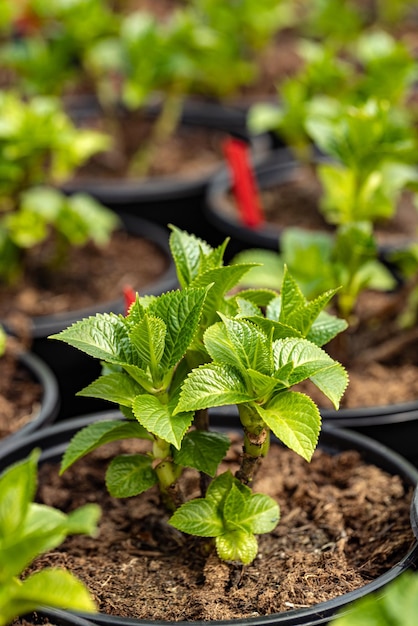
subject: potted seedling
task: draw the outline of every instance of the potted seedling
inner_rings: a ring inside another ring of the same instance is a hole
[[[165,225],[170,222],[194,232],[209,234],[200,211],[208,181],[223,161],[222,143],[231,131],[247,139],[244,111],[223,103],[226,96],[236,92],[238,87],[251,81],[255,70],[254,52],[272,36],[280,18],[280,12],[271,0],[266,0],[255,7],[247,2],[241,3],[238,16],[233,3],[193,2],[173,10],[163,21],[144,9],[123,15],[117,36],[101,42],[90,51],[88,61],[97,81],[100,111],[92,112],[92,121],[99,119],[117,138],[117,150],[101,162],[102,169],[87,170],[82,177],[71,182],[70,189],[86,189],[97,198],[116,209],[147,215]]]
[[[92,536],[96,533],[100,511],[96,504],[88,504],[66,515],[57,509],[34,502],[37,484],[37,469],[40,450],[34,450],[28,457],[5,470],[0,477],[0,625],[5,626],[18,617],[32,612],[44,606],[93,612],[96,608],[93,598],[85,586],[69,572],[59,568],[47,568],[22,577],[24,572],[38,556],[60,545],[69,534],[86,533]]]
[[[3,66],[11,75],[8,83],[27,96],[38,95],[50,95],[63,96],[68,99],[77,92],[89,96],[94,86],[86,62],[89,50],[101,40],[117,33],[120,16],[107,5],[97,0],[79,0],[70,3],[58,1],[51,4],[43,0],[31,0],[22,4],[5,3],[8,10],[2,21],[3,35],[0,45],[0,58]]]
[[[47,434],[43,445],[56,440],[48,458],[56,457],[65,447],[61,470],[63,480],[69,474],[68,493],[77,498],[85,489],[78,490],[72,470],[98,452],[100,467],[109,458],[105,481],[113,502],[133,504],[138,527],[131,543],[137,556],[131,561],[133,578],[138,581],[139,556],[145,549],[148,570],[145,580],[160,567],[156,558],[159,552],[151,537],[160,534],[159,545],[172,545],[172,554],[194,554],[207,561],[203,576],[211,580],[218,600],[224,596],[228,579],[239,563],[257,567],[264,557],[258,551],[258,537],[274,530],[280,514],[277,502],[257,487],[265,463],[275,453],[273,467],[285,453],[277,438],[304,464],[313,457],[321,428],[319,409],[309,396],[292,388],[309,378],[337,407],[348,383],[345,369],[321,347],[347,327],[345,322],[323,311],[335,293],[334,289],[308,301],[288,271],[284,275],[280,293],[268,289],[231,291],[252,265],[223,265],[225,244],[215,249],[195,237],[173,227],[170,241],[181,288],[155,297],[135,296],[126,315],[98,314],[80,321],[53,337],[84,351],[104,364],[101,376],[79,393],[101,397],[119,406],[123,414],[86,416],[70,423],[58,425]],[[279,623],[318,623],[351,598],[350,594],[336,602],[271,617]],[[224,415],[224,428],[212,429],[211,408],[226,406],[236,403],[239,417],[231,423]],[[158,509],[149,528],[135,506],[136,498],[149,494]],[[180,578],[172,578],[171,563],[163,562],[168,603],[176,603]],[[243,439],[235,442],[244,448],[236,458],[227,430],[238,426]],[[106,548],[116,558],[112,542],[119,551],[126,542],[112,530],[112,541]],[[106,585],[130,567],[129,563],[117,563]],[[117,454],[117,443],[129,440],[136,449]],[[124,599],[110,601],[133,618]],[[94,619],[101,623],[111,623],[112,615],[98,614]],[[141,592],[129,593],[128,606],[143,597]],[[29,437],[20,449],[20,455],[35,443]],[[348,434],[343,449],[354,445],[356,437]],[[414,483],[414,472],[410,466],[403,478]],[[296,467],[287,467],[294,497],[296,485],[290,478]],[[351,479],[358,459],[353,464],[346,458]],[[18,449],[11,450],[2,460],[7,464]],[[328,442],[341,435],[330,431]],[[53,479],[46,466],[49,488]],[[127,520],[120,509],[116,518]],[[318,465],[324,475],[323,456]],[[75,434],[68,446],[68,432]],[[114,518],[109,506],[107,519]],[[388,509],[386,486],[384,506]],[[108,454],[103,444],[111,444]],[[401,487],[398,498],[406,495]]]
[[[98,307],[123,306],[121,276],[124,281],[158,290],[175,280],[168,264],[168,236],[157,228],[131,219],[127,221],[86,194],[65,195],[58,187],[61,182],[90,156],[108,144],[107,137],[94,131],[77,129],[62,109],[59,101],[51,97],[38,96],[25,101],[16,93],[3,91],[0,95],[0,105],[3,124],[0,133],[1,202],[0,235],[0,289],[1,297],[0,318],[11,331],[20,335],[56,371],[62,390],[66,382],[57,373],[72,358],[52,355],[45,346],[44,338],[55,329],[65,327],[71,319],[80,317],[79,311]],[[119,257],[129,259],[129,273],[120,272]],[[115,271],[110,283],[102,282]],[[133,258],[138,271],[132,273]],[[68,401],[74,396],[71,390]]]

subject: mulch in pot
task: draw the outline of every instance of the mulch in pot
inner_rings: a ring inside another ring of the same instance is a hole
[[[0,359],[0,440],[18,431],[36,415],[40,408],[43,390],[41,384],[34,380],[29,371],[19,359],[17,347],[13,340],[9,337],[5,354]]]
[[[0,319],[4,320],[14,327],[25,318],[73,311],[116,300],[122,297],[124,287],[128,285],[137,290],[142,287],[150,284],[164,273],[168,265],[168,260],[164,253],[154,244],[144,238],[131,235],[124,231],[118,231],[113,234],[108,246],[98,247],[92,243],[79,248],[73,247],[65,266],[50,271],[44,267],[43,260],[48,248],[41,246],[33,249],[24,274],[18,284],[14,286],[0,285]]]
[[[136,497],[119,500],[106,495],[104,487],[104,471],[110,458],[117,452],[137,452],[143,449],[144,442],[124,442],[105,446],[81,460],[59,477],[57,465],[43,464],[40,468],[39,500],[67,511],[95,500],[104,508],[98,538],[71,537],[59,548],[37,560],[34,567],[64,566],[84,580],[97,600],[101,612],[113,615],[177,621],[242,618],[307,607],[358,588],[392,568],[412,547],[414,540],[408,517],[413,488],[405,486],[399,476],[392,476],[372,465],[363,462],[357,452],[347,451],[334,456],[317,449],[310,465],[289,450],[274,445],[257,478],[254,490],[268,493],[280,503],[282,520],[271,534],[259,536],[259,555],[253,564],[245,567],[219,561],[213,552],[205,553],[200,540],[190,539],[186,543],[183,535],[168,526],[160,508],[157,491],[153,490]],[[238,435],[232,435],[233,443],[226,465],[234,472],[241,445]],[[196,475],[189,471],[184,478],[193,491]]]

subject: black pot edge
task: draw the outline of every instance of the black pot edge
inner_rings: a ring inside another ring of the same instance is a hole
[[[260,247],[278,251],[280,244],[280,235],[284,229],[275,224],[263,224],[254,228],[250,228],[242,224],[232,211],[222,210],[224,206],[229,204],[226,194],[231,185],[231,178],[227,168],[223,165],[210,180],[206,192],[205,217],[212,225],[220,230],[225,236],[229,233],[248,247]],[[254,174],[259,188],[263,189],[293,180],[299,162],[290,149],[286,145],[269,150],[265,150],[253,159]],[[398,281],[397,271],[390,259],[390,254],[408,244],[416,242],[416,237],[406,237],[402,243],[379,243],[379,255],[382,262],[386,264]]]
[[[37,355],[29,351],[22,351],[18,357],[21,363],[23,363],[42,387],[43,391],[41,402],[39,409],[32,419],[17,431],[0,440],[0,455],[2,450],[7,448],[10,444],[21,439],[46,427],[53,423],[59,413],[60,405],[60,394],[57,380],[54,374],[48,365]]]
[[[43,625],[45,622],[44,618],[47,617],[51,624],[58,626],[92,626],[93,623],[88,618],[74,612],[66,610],[49,608],[41,608],[35,612],[21,616],[30,623]],[[89,617],[92,615],[86,613]]]
[[[167,257],[169,264],[164,274],[156,281],[142,287],[138,292],[142,295],[156,295],[172,289],[178,286],[176,271],[171,255],[169,244],[169,231],[164,227],[137,216],[123,213],[117,213],[124,226],[146,238],[158,246]],[[73,323],[83,318],[99,313],[109,312],[124,313],[124,300],[122,296],[117,300],[106,302],[97,307],[94,306],[70,312],[66,312],[55,315],[48,315],[32,318],[31,334],[33,338],[45,337],[59,332]]]
[[[418,544],[416,541],[410,551],[390,570],[373,581],[356,590],[309,608],[298,609],[283,613],[237,620],[212,620],[220,626],[237,626],[238,623],[245,626],[316,626],[328,624],[335,613],[344,610],[352,602],[370,593],[382,591],[383,587],[405,571],[417,565],[418,561]],[[50,458],[62,454],[67,440],[81,428],[92,422],[107,419],[114,419],[122,416],[116,409],[88,415],[54,424],[39,433],[33,433],[19,442],[13,442],[0,458],[0,472],[7,466],[28,454],[35,446],[45,451],[48,447],[48,453],[41,455],[41,458]],[[343,429],[333,429],[324,424],[321,432],[320,441],[328,450],[336,440],[343,444],[341,449],[350,449],[354,446],[372,463],[379,461],[379,466],[386,471],[398,474],[408,483],[416,486],[418,482],[418,470],[400,455],[370,438],[355,432]],[[89,614],[75,611],[74,614],[91,621],[98,626],[132,626],[136,625],[172,626],[172,622],[160,620],[140,620],[102,614]],[[418,496],[411,503],[411,520],[418,519]],[[228,429],[234,426],[235,417],[229,414],[220,428]],[[204,626],[208,622],[202,621],[189,621],[189,626]],[[50,440],[57,442],[49,449]]]
[[[88,179],[67,182],[61,188],[65,193],[70,194],[80,191],[86,191],[105,204],[114,205],[134,205],[140,202],[148,203],[187,199],[204,194],[212,178],[222,170],[222,165],[215,165],[211,170],[204,174],[190,177],[186,176],[180,178],[176,175],[161,176],[150,179],[143,178],[137,180],[115,181]],[[271,143],[270,139],[267,134],[254,135],[248,131],[246,112],[237,107],[201,100],[186,100],[183,105],[183,110],[180,120],[181,125],[192,127],[204,127],[236,136],[250,143],[256,151],[264,152]],[[159,108],[158,104],[147,107],[148,113],[151,117],[156,115]],[[95,102],[91,102],[85,106],[93,107]]]

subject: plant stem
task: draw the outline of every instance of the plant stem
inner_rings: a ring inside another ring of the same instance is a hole
[[[236,477],[244,484],[249,485],[252,483],[261,464],[262,460],[266,455],[268,451],[270,442],[270,431],[263,422],[255,409],[249,404],[243,404],[238,406],[240,418],[244,431],[244,439],[243,452],[240,467],[236,473]]]
[[[165,506],[170,510],[173,511],[177,508],[185,501],[178,482],[178,478],[182,469],[174,463],[170,455],[170,444],[161,439],[155,438],[153,446],[153,456],[156,462],[155,469],[158,479],[161,497]]]
[[[207,409],[202,409],[197,411],[196,412],[194,422],[196,429],[202,431],[209,431],[209,418]],[[211,477],[207,474],[200,472],[200,486],[201,496],[205,497],[208,488],[211,481]]]
[[[164,101],[160,112],[153,126],[150,138],[146,141],[144,146],[141,146],[132,159],[129,170],[130,174],[137,176],[146,176],[150,169],[154,155],[160,145],[170,137],[175,131],[179,122],[182,110],[183,99],[174,91],[168,94]]]

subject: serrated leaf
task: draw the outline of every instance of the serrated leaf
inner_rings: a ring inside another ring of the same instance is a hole
[[[111,460],[106,472],[106,486],[111,496],[119,498],[123,498],[135,496],[147,490],[159,482],[157,476],[152,466],[152,458],[141,454],[132,454],[130,455],[120,455]]]
[[[334,362],[334,364],[310,377],[311,381],[330,399],[336,409],[338,409],[340,401],[348,385],[349,380],[348,375],[345,369],[341,364]]]
[[[132,342],[139,354],[141,361],[155,368],[160,362],[164,353],[166,332],[166,323],[160,318],[145,314],[142,320],[136,324],[130,331],[129,336]]]
[[[169,242],[171,251],[176,267],[177,274],[180,285],[184,288],[189,286],[199,273],[203,257],[211,252],[211,247],[205,242],[194,235],[181,230],[173,225],[169,225],[172,231]]]
[[[247,501],[243,516],[254,534],[259,534],[271,532],[276,526],[280,518],[280,509],[278,504],[271,498],[264,494],[257,493],[252,495],[251,498]]]
[[[215,537],[223,532],[223,525],[222,520],[218,514],[215,504],[207,499],[199,498],[186,503],[182,505],[178,508],[168,522],[177,529],[187,533],[202,537]]]
[[[217,311],[223,309],[223,303],[225,294],[229,292],[233,287],[237,285],[242,276],[253,266],[249,265],[236,265],[234,266],[228,266],[212,269],[200,275],[192,282],[192,286],[201,288],[211,286],[205,301],[202,314],[202,324],[205,328],[217,318]]]
[[[140,365],[137,354],[134,352],[128,336],[127,325],[124,317],[111,313],[103,313],[76,322],[66,329],[57,334],[51,336],[48,338],[60,340],[82,351],[95,358],[117,364],[130,363]]]
[[[163,371],[167,371],[178,363],[184,355],[192,340],[197,331],[201,315],[207,292],[206,288],[204,289],[189,289],[182,291],[174,291],[163,294],[153,301],[148,308],[149,314],[159,317],[165,321],[166,325],[166,333],[164,354],[161,359],[160,365]]]
[[[162,404],[157,397],[148,395],[142,395],[135,398],[132,408],[135,416],[141,425],[148,431],[156,436],[173,445],[179,450],[183,437],[190,426],[193,418],[193,413],[185,410],[180,411],[173,415],[170,405]]]
[[[257,411],[262,419],[275,435],[279,439],[288,447],[309,462],[317,445],[321,423],[320,413],[314,402],[307,396],[298,392],[286,391],[273,398],[266,408],[257,406]]]
[[[185,435],[180,451],[175,451],[173,457],[176,464],[186,467],[191,467],[210,476],[215,476],[219,464],[224,457],[230,446],[230,440],[225,434],[203,431],[191,431]]]
[[[149,433],[137,422],[126,422],[122,420],[107,420],[109,421],[96,422],[89,425],[77,432],[70,442],[64,454],[62,459],[60,472],[61,474],[76,461],[90,452],[104,444],[114,441],[130,438],[151,439]]]
[[[306,338],[317,346],[321,346],[325,345],[340,333],[344,331],[348,326],[346,321],[329,314],[325,311],[322,311],[312,325],[310,330],[307,335]]]
[[[267,335],[256,325],[244,320],[232,319],[221,315],[224,324],[231,349],[236,359],[236,365],[240,371],[246,370],[250,368],[265,374],[271,373],[273,368],[273,362],[271,348],[271,341]],[[226,355],[221,354],[217,357],[216,350],[217,336],[210,342],[212,326],[206,332],[204,338],[205,344],[214,361],[222,362]]]
[[[254,399],[252,394],[248,392],[242,378],[234,368],[213,364],[209,364],[200,367],[192,371],[184,382],[182,388],[178,405],[176,409],[176,414],[180,411],[191,411],[218,406],[245,402]]]
[[[139,394],[144,393],[144,389],[127,374],[120,372],[115,372],[100,377],[91,383],[86,387],[77,393],[78,396],[99,398],[105,400],[131,408],[134,398]]]
[[[218,556],[222,559],[228,561],[239,561],[246,565],[251,563],[257,555],[258,549],[258,543],[256,537],[252,534],[244,532],[240,530],[236,530],[225,533],[215,539]]]

